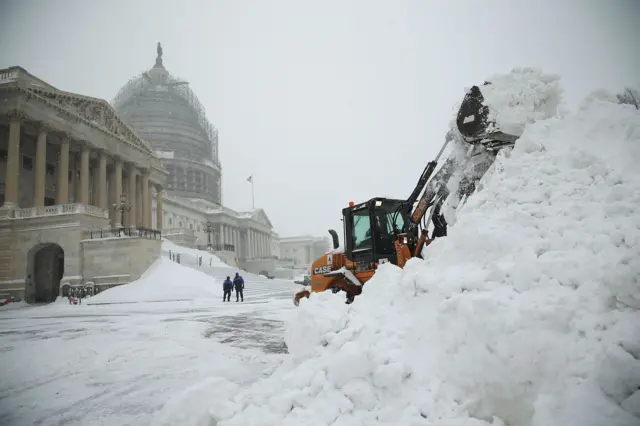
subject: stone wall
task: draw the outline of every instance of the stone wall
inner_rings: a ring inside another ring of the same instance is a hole
[[[185,232],[165,233],[163,231],[163,237],[172,242],[178,245],[190,248],[196,248],[196,237]]]
[[[213,254],[219,258],[228,265],[232,267],[238,267],[238,261],[236,253],[231,251],[217,251],[213,253]]]
[[[0,270],[0,294],[9,294],[20,298],[24,297],[25,285],[25,280],[34,261],[34,256],[38,249],[48,244],[55,244],[61,247],[64,252],[64,273],[61,283],[79,283],[82,279],[80,242],[83,238],[84,230],[91,228],[104,228],[108,226],[108,219],[81,214],[67,214],[62,215],[35,217],[24,219],[6,219],[0,220],[0,240],[2,256],[2,264]]]
[[[81,240],[82,254],[82,274],[85,282],[93,281],[100,290],[116,285],[127,283],[137,279],[161,256],[161,241],[157,240],[141,238],[114,237],[113,238]]]
[[[263,271],[268,271],[269,276],[273,276],[275,272],[276,266],[276,260],[271,258],[265,259],[255,259],[243,260],[239,262],[239,267],[251,273],[255,274],[259,274]]]

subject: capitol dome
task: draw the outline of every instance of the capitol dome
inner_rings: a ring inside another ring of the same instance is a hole
[[[113,106],[121,118],[130,125],[140,137],[150,142],[153,148],[162,159],[168,173],[166,189],[169,195],[202,199],[221,205],[221,169],[218,157],[218,138],[217,131],[207,119],[204,108],[189,87],[187,82],[172,76],[163,66],[161,46],[158,42],[156,62],[153,68],[132,79],[122,87],[112,102]]]

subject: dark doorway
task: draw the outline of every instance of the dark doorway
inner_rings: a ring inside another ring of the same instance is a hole
[[[60,293],[60,281],[64,273],[64,252],[62,248],[56,244],[46,244],[32,248],[33,256],[32,267],[29,272],[29,284],[32,288],[27,301],[33,303],[49,303],[54,301]]]

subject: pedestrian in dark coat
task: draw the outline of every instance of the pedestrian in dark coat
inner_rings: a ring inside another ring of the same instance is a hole
[[[235,288],[237,302],[239,301],[243,301],[243,297],[244,281],[242,277],[236,272],[233,282],[233,284]]]
[[[228,275],[223,283],[223,302],[226,301],[230,301],[231,293],[233,288],[233,284]]]

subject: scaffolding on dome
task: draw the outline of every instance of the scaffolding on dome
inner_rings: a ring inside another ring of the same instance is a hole
[[[206,116],[205,108],[200,102],[194,92],[191,90],[186,81],[177,79],[170,75],[159,85],[168,87],[174,93],[184,99],[197,115],[199,125],[206,135],[212,146],[213,159],[217,161],[218,130],[209,122]],[[144,73],[129,80],[120,90],[111,102],[115,110],[117,110],[128,101],[133,98],[143,94],[146,89],[150,88],[153,84]]]

